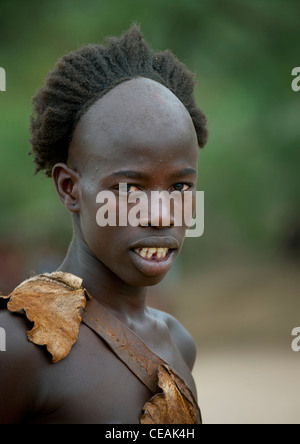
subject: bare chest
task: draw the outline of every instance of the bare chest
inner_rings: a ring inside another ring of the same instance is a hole
[[[82,325],[78,341],[73,348],[69,356],[57,364],[48,364],[42,370],[39,385],[39,393],[34,411],[27,418],[26,423],[60,424],[138,424],[145,404],[151,398],[152,394],[146,387],[116,356],[106,345],[102,340],[86,327]],[[180,366],[180,360],[174,351],[169,357],[173,357],[176,366]],[[193,385],[192,375],[185,374],[186,382]],[[184,370],[184,366],[181,362],[182,370]]]

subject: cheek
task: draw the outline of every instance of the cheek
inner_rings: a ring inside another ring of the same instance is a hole
[[[95,204],[89,206],[87,202],[82,208],[80,218],[81,228],[82,234],[85,241],[88,245],[93,254],[94,254],[100,259],[101,252],[105,252],[106,255],[108,255],[115,249],[116,235],[116,227],[110,226],[104,226],[98,223],[100,221],[100,217],[98,213],[100,207]]]
[[[102,202],[99,202],[98,193],[84,193],[82,197],[80,215],[80,220],[82,235],[91,252],[102,262],[110,268],[115,264],[121,265],[125,261],[126,243],[126,239],[128,239],[127,227],[120,227],[116,226],[118,219],[118,209],[113,198],[107,199],[105,194],[101,193]]]
[[[106,232],[112,227],[102,227],[98,225],[97,220],[98,210],[101,205],[97,204],[97,193],[90,190],[84,190],[81,195],[80,210],[80,225],[82,234],[85,241],[94,255],[95,254],[97,257],[100,251],[108,248],[110,236]]]

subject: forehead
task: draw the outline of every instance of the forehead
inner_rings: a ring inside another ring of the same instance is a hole
[[[148,156],[156,157],[158,153],[162,158],[171,149],[173,158],[184,149],[185,156],[189,157],[189,147],[193,158],[198,151],[198,147],[196,134],[191,117],[185,107],[173,93],[162,85],[152,80],[144,78],[137,78],[122,83],[106,94],[89,108],[76,127],[69,151],[69,159],[75,162],[79,160],[85,164],[92,160],[102,161],[103,167],[109,163],[124,162],[135,159],[144,159]]]

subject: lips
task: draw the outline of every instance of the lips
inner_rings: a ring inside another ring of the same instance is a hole
[[[143,248],[159,248],[178,249],[180,246],[179,241],[173,237],[167,236],[160,237],[156,236],[152,237],[147,237],[143,239],[141,239],[132,245],[130,248],[132,250]]]
[[[137,269],[147,276],[159,276],[167,273],[171,267],[178,253],[180,245],[176,239],[171,237],[150,237],[140,240],[134,244],[133,244],[129,252],[132,260]]]

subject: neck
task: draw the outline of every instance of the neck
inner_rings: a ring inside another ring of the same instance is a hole
[[[64,272],[73,274],[83,279],[83,286],[92,297],[115,314],[122,321],[128,323],[142,321],[146,313],[146,297],[147,289],[132,287],[124,282],[95,257],[82,237],[74,236],[66,257],[63,263],[58,270]]]

